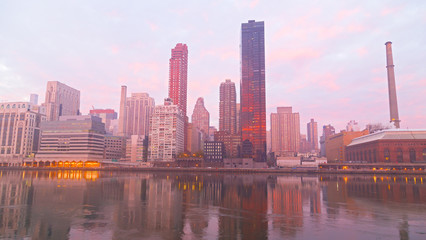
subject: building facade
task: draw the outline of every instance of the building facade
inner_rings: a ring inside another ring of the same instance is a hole
[[[217,131],[214,135],[214,141],[219,142],[223,142],[224,146],[224,156],[228,158],[235,158],[240,157],[241,153],[241,136],[238,134],[230,134],[226,131]]]
[[[184,127],[185,123],[183,114],[178,105],[174,105],[170,98],[166,98],[163,105],[157,106],[154,108],[154,112],[150,120],[149,142],[148,151],[148,161],[173,161],[180,153],[184,152]]]
[[[215,141],[207,141],[205,142],[204,143],[204,161],[207,162],[223,162],[224,154],[224,147],[223,142]]]
[[[292,156],[300,151],[300,118],[299,113],[292,113],[292,107],[277,107],[277,113],[271,113],[271,149],[275,154],[275,156]]]
[[[252,144],[253,148],[252,150],[255,161],[266,162],[266,112],[265,79],[265,51],[264,28],[264,22],[257,22],[251,20],[247,23],[243,23],[241,30],[241,80],[240,95],[241,111],[240,120],[242,135],[242,141],[249,140]]]
[[[126,161],[133,162],[146,162],[147,160],[148,148],[148,140],[146,136],[142,135],[133,135],[127,139],[126,148]]]
[[[197,128],[204,133],[204,137],[209,135],[209,124],[210,126],[209,117],[209,113],[205,107],[204,102],[204,100],[201,96],[200,98],[198,98],[193,111],[192,118],[192,125]]]
[[[346,146],[347,146],[351,143],[353,139],[359,137],[369,134],[368,130],[363,130],[365,131],[349,131],[351,132],[344,131],[340,132],[340,133],[329,136],[326,140],[326,155],[327,161],[331,163],[334,162],[343,162],[347,161],[345,152],[346,150]]]
[[[131,96],[126,99],[126,131],[125,129],[126,136],[137,135],[142,135],[147,136],[149,133],[149,121],[155,106],[155,102],[153,98],[148,95],[150,94],[144,93],[132,93]]]
[[[61,162],[98,162],[104,160],[105,148],[105,125],[99,117],[88,115],[81,115],[77,116],[61,116],[58,121],[52,121],[42,122],[41,127],[42,132],[41,137],[40,148],[36,155],[36,162],[48,162],[51,166],[55,166]]]
[[[335,134],[335,129],[332,125],[328,124],[330,125],[324,125],[323,128],[323,132],[321,137],[320,138],[320,155],[321,157],[325,157],[326,155],[326,139],[330,136]]]
[[[0,104],[0,162],[9,165],[18,165],[22,164],[22,159],[31,155],[38,150],[40,138],[40,126],[41,122],[46,120],[45,116],[36,112],[31,111],[32,107],[29,102],[7,102]]]
[[[90,109],[89,115],[95,116],[101,118],[103,123],[105,124],[105,129],[107,133],[112,133],[113,131],[113,129],[111,129],[111,121],[117,119],[117,113],[112,109],[92,109],[91,111]]]
[[[351,143],[346,147],[345,158],[347,161],[365,163],[426,163],[426,130],[399,130],[393,129],[391,130],[386,130],[363,136],[353,139]]]
[[[110,160],[117,161],[121,160],[125,158],[126,144],[126,140],[125,138],[120,136],[106,135],[105,138],[105,159]]]
[[[169,61],[169,84],[168,95],[172,100],[175,105],[179,106],[179,108],[182,112],[183,116],[187,116],[187,80],[188,58],[188,49],[186,44],[178,43],[171,51],[171,57]]]
[[[310,151],[317,152],[319,148],[318,147],[318,129],[317,122],[314,121],[314,119],[311,119],[309,123],[307,123],[307,139],[309,143],[310,147]]]
[[[47,121],[58,121],[60,116],[65,116],[80,115],[80,91],[68,86],[67,85],[57,81],[48,81],[47,86],[45,98],[46,115]]]
[[[220,88],[219,116],[219,131],[229,132],[229,134],[237,134],[237,123],[236,96],[235,83],[228,79],[226,81],[221,83]]]

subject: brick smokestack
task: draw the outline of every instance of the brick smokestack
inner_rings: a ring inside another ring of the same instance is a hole
[[[389,95],[390,117],[390,122],[393,122],[396,128],[400,128],[400,121],[398,111],[397,98],[396,94],[395,77],[393,60],[392,51],[392,41],[391,43],[390,41],[385,43],[386,47],[387,68],[388,86]]]

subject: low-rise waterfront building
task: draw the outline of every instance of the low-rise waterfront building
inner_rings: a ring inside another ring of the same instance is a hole
[[[79,165],[92,161],[97,162],[104,160],[105,148],[105,127],[100,118],[89,115],[80,116],[61,116],[58,121],[42,122],[41,127],[42,132],[40,145],[40,149],[37,153],[35,158],[37,162],[41,162],[46,166],[60,166],[66,163],[72,166]]]
[[[414,130],[394,129],[390,129],[363,136],[353,139],[351,143],[347,146],[345,159],[350,162],[373,163],[426,163],[426,130]]]
[[[223,142],[217,141],[205,141],[204,144],[204,161],[207,162],[223,162],[224,152],[224,146]]]

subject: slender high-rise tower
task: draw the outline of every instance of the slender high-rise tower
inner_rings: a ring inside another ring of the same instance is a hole
[[[121,94],[120,105],[119,120],[118,135],[121,136],[126,136],[126,124],[127,120],[126,119],[127,115],[126,106],[127,90],[127,86],[123,86],[125,85],[121,86]]]
[[[395,77],[393,60],[392,51],[392,42],[389,41],[385,43],[386,47],[387,70],[388,82],[389,97],[390,115],[390,122],[394,122],[394,124],[396,128],[400,128],[400,121],[398,111],[397,98],[396,94]]]
[[[235,83],[228,79],[226,81],[221,83],[220,88],[219,119],[219,131],[225,131],[230,134],[234,134],[237,132],[236,115],[237,114],[236,109],[236,96]]]
[[[253,147],[252,152],[255,161],[266,161],[266,108],[265,85],[265,52],[264,29],[264,22],[257,22],[251,20],[247,23],[242,23],[241,42],[241,82],[240,93],[241,102],[241,115],[240,117],[242,133],[242,141],[250,141]]]
[[[311,119],[309,123],[307,123],[307,133],[308,141],[310,145],[310,150],[313,151],[318,151],[318,133],[317,122],[314,121],[314,119]]]
[[[174,104],[179,106],[185,117],[187,116],[187,86],[188,50],[186,44],[178,43],[175,48],[172,49],[171,53],[171,57],[169,61],[169,88],[168,90],[169,94],[169,98],[171,98]]]

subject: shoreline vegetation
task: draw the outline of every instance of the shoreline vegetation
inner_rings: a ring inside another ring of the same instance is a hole
[[[83,167],[85,168],[77,167],[45,167],[11,166],[0,166],[0,171],[10,170],[41,171],[73,170],[82,171],[102,171],[133,172],[142,172],[146,173],[157,172],[171,172],[194,173],[221,173],[244,174],[314,174],[312,175],[321,174],[372,174],[395,175],[426,175],[426,170],[413,170],[409,169],[405,170],[388,170],[354,169],[326,169],[304,168],[271,168],[255,169],[233,168],[205,168],[197,167],[191,168],[169,167]]]

